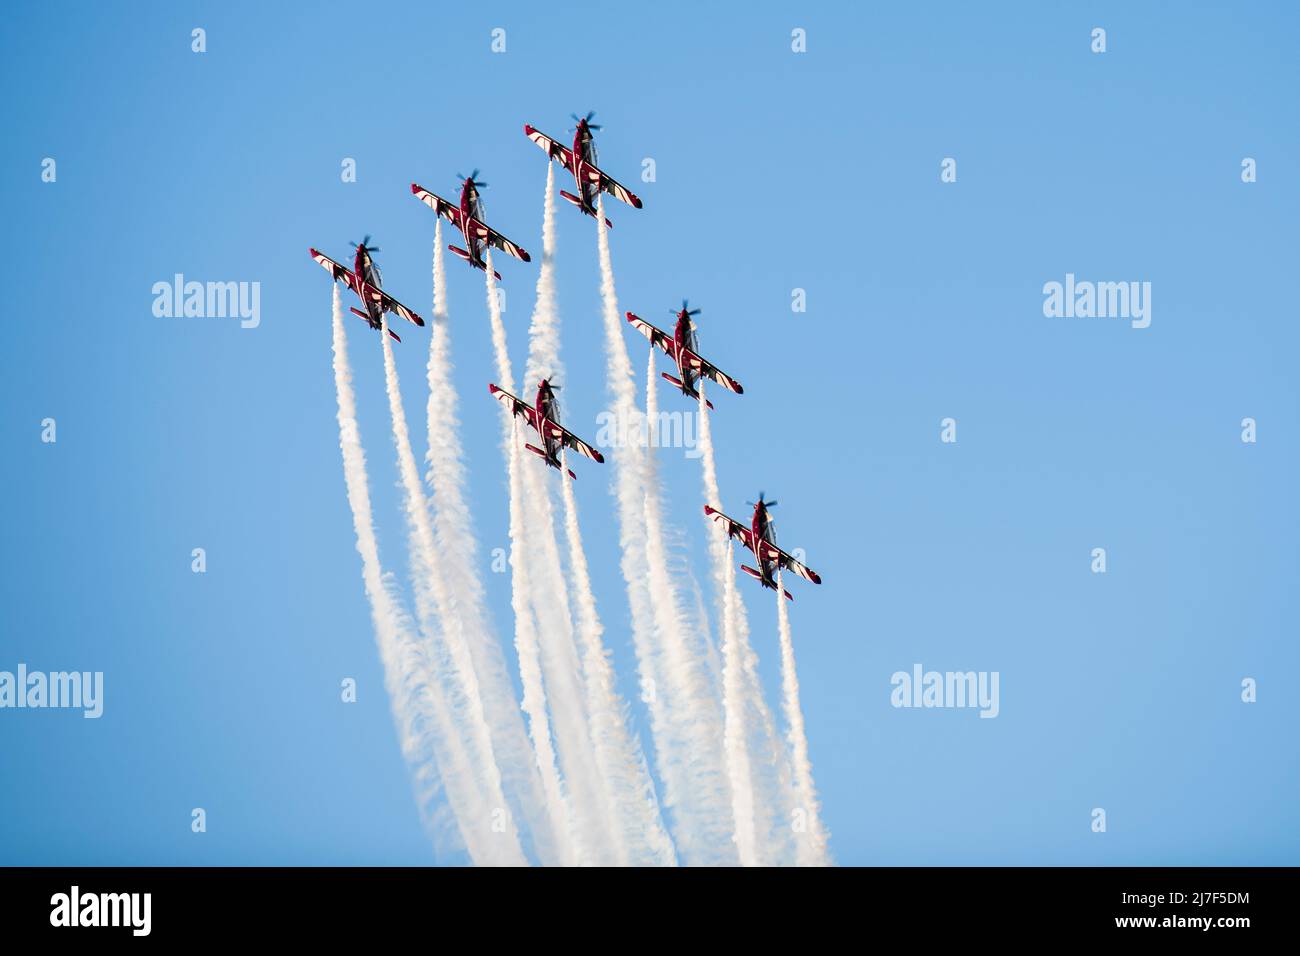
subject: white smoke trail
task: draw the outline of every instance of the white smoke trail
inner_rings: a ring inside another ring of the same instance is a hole
[[[555,267],[554,259],[556,243],[554,189],[554,164],[548,164],[543,219],[543,249],[536,289],[536,298],[529,330],[529,353],[525,368],[525,382],[533,382],[545,376],[559,377],[563,371],[560,353],[559,315],[557,306],[554,275]]]
[[[617,830],[607,788],[599,773],[570,607],[555,534],[551,502],[540,462],[523,461],[524,504],[529,516],[523,537],[531,565],[529,597],[538,620],[543,656],[545,684],[572,813],[581,836],[582,861],[598,865],[627,865],[627,848]]]
[[[492,855],[476,862],[498,865],[522,865],[526,863],[512,820],[500,820],[499,832],[493,833],[492,809],[506,807],[479,694],[478,683],[463,632],[443,579],[428,509],[411,444],[391,340],[386,325],[381,333],[386,384],[399,472],[404,492],[404,505],[411,541],[412,566],[417,612],[426,641],[438,649],[435,659],[440,660],[440,686],[454,723],[453,733],[458,741],[463,741],[471,764],[468,769],[480,800],[470,820],[461,821],[461,827],[479,829],[478,845],[492,847]]]
[[[515,643],[520,665],[523,698],[522,707],[529,720],[529,728],[548,810],[558,839],[561,865],[571,866],[580,862],[574,823],[559,775],[548,716],[536,624],[528,598],[531,588],[528,559],[523,544],[524,529],[523,492],[521,479],[520,438],[517,422],[513,417],[507,427],[509,490],[509,533],[511,541],[510,563],[512,568],[511,601],[516,623]]]
[[[500,387],[513,394],[518,395],[508,351],[508,345],[501,313],[501,303],[495,286],[491,251],[486,253],[486,267],[485,274],[487,303],[494,356]],[[506,431],[511,432],[513,428],[507,424]]]
[[[673,814],[673,827],[680,858],[686,863],[726,863],[736,859],[728,850],[726,822],[729,818],[724,779],[714,780],[720,760],[714,760],[721,723],[709,714],[709,703],[693,699],[690,666],[681,645],[680,614],[660,604],[672,591],[655,494],[653,519],[647,492],[652,482],[648,455],[636,432],[639,422],[634,374],[626,347],[616,293],[602,198],[597,207],[597,233],[607,357],[607,385],[613,405],[617,449],[613,455],[614,487],[618,510],[622,569],[627,589],[643,699],[648,705],[664,804]],[[704,667],[702,658],[693,663]]]
[[[607,357],[607,385],[613,405],[616,447],[611,456],[615,480],[613,487],[618,508],[621,566],[629,601],[634,650],[637,658],[642,701],[647,705],[658,768],[664,794],[663,805],[679,815],[681,802],[687,798],[687,767],[689,756],[681,745],[667,691],[663,655],[655,636],[644,539],[644,450],[631,434],[637,418],[634,375],[625,344],[615,288],[602,200],[598,202],[597,222],[598,247]]]
[[[461,827],[461,821],[471,819],[475,794],[464,792],[466,758],[450,728],[450,718],[430,681],[431,664],[415,636],[382,568],[375,531],[345,334],[339,288],[333,288],[333,367],[337,396],[337,417],[346,489],[353,520],[357,550],[362,560],[363,580],[402,752],[412,771],[419,810],[440,844],[447,846],[452,839],[445,814],[438,809],[439,766],[450,780],[446,793],[456,820],[456,838],[474,860],[487,857],[488,849],[479,845],[477,829]]]
[[[775,795],[771,803],[761,801],[755,806],[756,828],[760,841],[765,840],[770,849],[766,855],[771,865],[795,862],[794,832],[793,827],[796,807],[789,753],[777,732],[772,713],[766,703],[763,685],[758,672],[758,658],[751,645],[747,641],[742,648],[746,696],[751,705],[752,724],[751,729],[752,753],[756,755],[752,768],[757,789]]]
[[[603,628],[598,613],[581,535],[574,492],[569,482],[563,484],[566,532],[575,594],[578,599],[578,622],[589,709],[599,771],[608,784],[617,816],[616,826],[631,865],[674,866],[677,862],[673,844],[663,824],[657,797],[641,748],[628,727],[623,700],[617,691],[614,672],[602,640]]]
[[[446,558],[437,565],[438,576],[451,602],[451,612],[443,612],[444,621],[455,621],[467,643],[506,803],[507,816],[522,825],[521,836],[529,836],[534,859],[546,865],[560,862],[560,836],[549,813],[541,778],[501,649],[486,614],[482,583],[478,574],[478,545],[465,492],[466,473],[460,441],[456,391],[452,382],[451,342],[440,219],[436,225],[432,266],[434,294],[430,350],[427,368],[428,394],[427,423],[428,432],[427,479],[434,510],[434,531],[439,553]]]
[[[736,863],[738,854],[728,780],[724,773],[723,718],[707,672],[707,648],[701,634],[695,632],[685,610],[680,584],[671,570],[653,457],[646,457],[644,495],[645,543],[656,631],[663,647],[676,706],[688,717],[682,729],[692,757],[691,781],[699,812],[695,820],[697,846],[704,854],[718,854],[709,860],[714,863]],[[666,430],[659,427],[656,348],[651,344],[646,375],[646,421],[652,445]]]
[[[676,861],[671,842],[663,826],[655,793],[638,741],[628,730],[623,705],[603,641],[603,633],[583,546],[575,496],[570,480],[562,478],[566,538],[574,601],[577,607],[576,628],[571,628],[571,637],[576,637],[596,775],[606,819],[605,839],[611,863],[619,865],[673,865]],[[560,320],[555,291],[555,204],[554,165],[548,165],[543,221],[543,250],[529,335],[525,380],[527,384],[545,376],[554,380],[564,374],[560,353]],[[549,484],[538,468],[525,468],[529,498],[539,505],[533,520],[544,548],[543,570],[549,571],[543,595],[564,595],[564,584],[554,532]],[[572,621],[567,602],[558,609],[562,620]]]
[[[789,744],[793,760],[795,792],[797,805],[803,812],[806,829],[796,840],[796,860],[800,866],[824,866],[830,863],[827,847],[827,835],[822,825],[802,713],[789,618],[781,578],[781,572],[778,567],[776,578],[776,594],[781,652],[783,697]]]
[[[610,786],[599,770],[574,626],[558,545],[548,470],[527,459],[523,467],[525,503],[529,518],[525,536],[535,573],[531,599],[540,627],[543,643],[546,683],[571,805],[581,832],[587,861],[600,865],[628,865],[628,852],[616,821]],[[549,165],[543,220],[543,250],[536,289],[536,299],[529,330],[529,351],[523,385],[527,389],[544,377],[555,378],[563,372],[559,356],[559,326],[554,277],[554,167]]]
[[[543,680],[538,689],[550,708],[555,737],[555,745],[564,774],[567,815],[575,842],[574,860],[579,863],[607,864],[613,837],[608,826],[610,817],[598,777],[573,636],[572,621],[564,584],[548,494],[535,472],[531,477],[520,456],[520,435],[510,426],[506,440],[510,442],[512,509],[519,508],[521,520],[512,533],[512,548],[521,548],[529,569],[522,589],[536,621],[541,654]],[[486,257],[486,292],[497,371],[505,389],[516,394],[499,299],[493,280],[491,252]]]
[[[709,526],[709,546],[716,587],[722,606],[722,663],[724,722],[724,748],[731,793],[735,828],[734,837],[741,866],[763,865],[755,823],[755,786],[751,768],[750,733],[747,727],[747,697],[744,676],[744,648],[748,646],[748,628],[736,588],[735,569],[730,539],[719,532],[712,519],[706,516],[705,520]],[[699,434],[705,498],[709,506],[720,509],[721,504],[704,382],[699,381]]]

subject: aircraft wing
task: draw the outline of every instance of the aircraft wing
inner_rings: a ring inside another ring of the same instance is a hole
[[[525,262],[531,261],[530,256],[524,249],[509,240],[477,219],[469,219],[470,228],[476,238],[485,241],[490,245],[507,253]]]
[[[544,150],[548,152],[549,157],[559,161],[567,167],[572,167],[572,151],[529,125],[525,124],[524,129],[526,136]]]
[[[497,399],[510,408],[512,415],[522,416],[527,423],[536,430],[536,409],[522,400],[493,384],[489,384],[489,392]]]
[[[313,259],[323,266],[326,270],[331,272],[332,278],[337,281],[342,281],[354,292],[358,290],[358,284],[355,274],[350,270],[311,247],[309,252]]]
[[[657,346],[670,356],[675,358],[674,351],[675,340],[672,336],[635,315],[627,311],[626,316],[628,322],[649,340],[651,344]]]
[[[425,326],[424,320],[417,314],[380,289],[369,286],[366,294],[385,311],[394,313],[418,326]]]
[[[618,199],[636,208],[642,208],[642,201],[625,187],[596,167],[588,163],[584,166],[587,179],[601,190],[610,193]]]
[[[413,194],[437,213],[436,214],[445,218],[458,228],[463,229],[461,221],[461,212],[458,206],[427,190],[415,183],[411,183],[411,190]]]
[[[704,508],[705,515],[710,517],[716,522],[724,525],[729,537],[734,537],[740,540],[743,545],[750,550],[754,552],[753,533],[750,528],[738,521],[707,505]]]
[[[545,424],[547,436],[553,438],[560,439],[564,445],[577,451],[586,457],[599,463],[603,463],[604,459],[601,453],[555,422],[548,420]]]
[[[783,569],[787,569],[814,584],[821,584],[821,579],[819,575],[770,542],[763,542],[761,558],[777,562]]]
[[[739,382],[733,379],[695,353],[687,349],[683,349],[681,358],[685,364],[696,371],[721,385],[728,390],[736,394],[743,394],[743,388]]]

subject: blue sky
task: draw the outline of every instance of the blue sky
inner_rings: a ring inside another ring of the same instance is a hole
[[[643,211],[610,205],[620,305],[659,322],[684,295],[701,307],[701,349],[747,388],[718,398],[714,426],[724,504],[734,514],[761,489],[780,500],[782,544],[803,548],[826,584],[794,583],[793,619],[811,754],[836,861],[849,864],[1298,864],[1297,673],[1296,427],[1297,13],[1286,4],[1010,4],[982,12],[964,5],[746,4],[742,13],[697,4],[450,7],[421,4],[154,4],[126,10],[51,2],[12,13],[0,41],[5,97],[0,200],[10,243],[9,320],[0,385],[4,470],[0,669],[104,670],[105,716],[96,722],[65,711],[0,711],[0,862],[26,864],[431,863],[385,699],[342,480],[330,363],[329,284],[306,247],[346,259],[349,240],[375,235],[388,292],[428,316],[433,215],[408,194],[411,180],[451,196],[456,172],[481,168],[492,225],[538,252],[546,159],[520,132],[525,121],[563,139],[570,113],[596,109],[602,165],[645,199]],[[447,266],[461,412],[483,554],[506,544],[506,495],[481,278],[453,258]],[[595,239],[590,221],[562,206],[557,249],[568,423],[590,435],[605,398]],[[405,572],[404,538],[377,339],[356,321],[349,331],[382,553],[388,568]],[[576,483],[597,593],[625,694],[635,695],[609,478],[591,466]],[[1001,715],[890,707],[890,675],[913,667],[1000,672]],[[151,286],[180,272],[193,279],[261,282],[261,325],[153,316]],[[1065,278],[1152,282],[1152,324],[1043,317],[1042,285]],[[702,586],[708,585],[697,463],[670,449],[660,454],[667,501]],[[515,368],[522,368],[536,266],[501,262]],[[423,433],[426,331],[407,329],[397,355],[413,432]],[[753,638],[776,706],[776,635],[769,592],[744,588]],[[499,633],[510,635],[509,579],[483,569]],[[344,676],[359,680],[359,703],[338,703]],[[207,809],[208,833],[190,833],[190,808]],[[1092,548],[1107,548],[1107,574],[1090,573]],[[207,549],[208,573],[190,573],[193,547]],[[957,443],[939,442],[942,418],[957,419]],[[1244,677],[1258,680],[1258,703],[1240,702]],[[207,53],[190,52],[192,28],[207,29]],[[1092,808],[1106,808],[1108,832],[1090,832]],[[944,157],[957,159],[957,183],[939,182]],[[1241,182],[1242,158],[1258,161],[1258,183]],[[1106,28],[1108,52],[1092,54],[1089,33]],[[358,182],[339,181],[344,157],[357,159]],[[807,53],[790,52],[792,28],[807,30]],[[1239,440],[1244,417],[1258,420],[1258,442]],[[45,417],[57,419],[57,444],[39,441]],[[492,28],[506,29],[507,53],[490,52]],[[57,182],[41,182],[42,158],[57,160]],[[642,158],[656,160],[656,182],[640,182]],[[806,289],[807,312],[790,311],[793,288]],[[660,407],[686,408],[666,387]],[[645,343],[628,338],[640,372]]]

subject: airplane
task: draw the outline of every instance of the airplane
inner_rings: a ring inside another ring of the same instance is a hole
[[[486,263],[483,257],[484,244],[497,248],[525,262],[531,262],[529,254],[523,249],[486,225],[483,220],[484,213],[478,190],[489,185],[476,179],[480,171],[476,168],[469,177],[457,176],[463,180],[459,207],[415,183],[410,184],[412,193],[463,233],[468,250],[449,244],[448,249],[476,268],[486,272]],[[493,274],[498,282],[502,278],[494,270]]]
[[[755,508],[751,526],[747,527],[708,505],[704,507],[705,515],[725,523],[728,536],[739,539],[742,544],[756,554],[761,571],[742,564],[740,569],[757,580],[765,588],[778,590],[774,575],[777,567],[790,570],[814,584],[821,584],[821,577],[775,545],[775,529],[768,513],[769,509],[777,505],[777,501],[765,501],[761,490],[758,502],[747,502]],[[782,590],[787,599],[794,600],[788,591]]]
[[[525,448],[538,455],[551,467],[566,471],[570,478],[576,480],[575,472],[563,468],[559,458],[560,449],[566,445],[598,463],[603,463],[604,459],[600,452],[591,447],[561,426],[558,421],[558,403],[554,394],[561,386],[551,384],[545,377],[538,385],[536,404],[532,406],[493,384],[489,384],[489,390],[492,395],[510,407],[513,415],[519,415],[542,436],[544,449],[525,443]]]
[[[678,388],[682,394],[697,400],[701,397],[696,387],[700,375],[709,378],[735,394],[743,394],[743,387],[736,381],[702,358],[698,353],[695,324],[691,317],[699,313],[700,309],[689,310],[687,301],[683,298],[681,311],[668,310],[677,317],[675,330],[672,336],[643,320],[631,312],[626,313],[627,321],[674,360],[678,367],[680,379],[667,373],[660,373],[664,379]],[[705,404],[712,410],[713,404],[705,398]]]
[[[425,322],[421,317],[381,290],[382,277],[372,258],[372,253],[379,251],[377,247],[369,246],[371,237],[367,234],[360,244],[354,244],[356,251],[353,272],[313,248],[309,248],[310,256],[330,272],[334,280],[341,281],[362,299],[366,312],[350,307],[351,312],[367,321],[371,328],[378,330],[383,327],[382,317],[385,312],[393,312],[418,326],[424,326]],[[400,343],[400,337],[390,327],[387,334]]]
[[[570,114],[577,123],[573,146],[570,150],[526,123],[524,129],[526,136],[547,152],[551,159],[559,160],[574,177],[579,192],[577,196],[561,190],[560,195],[587,215],[596,218],[596,199],[602,190],[638,209],[642,208],[642,201],[636,196],[597,167],[597,156],[591,132],[601,127],[590,122],[594,115],[592,110],[584,117]],[[612,228],[612,221],[605,219],[606,226]]]

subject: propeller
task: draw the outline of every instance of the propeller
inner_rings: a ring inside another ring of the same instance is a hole
[[[354,249],[364,249],[368,252],[377,252],[381,250],[377,247],[370,246],[371,236],[370,234],[366,234],[361,243],[350,243]]]
[[[459,173],[456,174],[458,179],[463,181],[467,179],[478,189],[487,188],[489,184],[478,181],[479,169],[476,167],[468,178]]]
[[[685,312],[689,316],[694,316],[701,313],[702,309],[698,308],[691,310],[688,306],[688,301],[684,298],[682,301],[682,305],[680,310],[669,309],[670,313],[674,315],[680,315],[681,312]]]
[[[581,124],[585,122],[588,129],[595,130],[600,130],[601,126],[596,124],[590,123],[595,114],[594,109],[587,113],[585,117],[580,117],[576,114],[570,114],[575,122]]]
[[[762,506],[768,509],[778,506],[778,502],[774,500],[768,501],[764,501],[764,492],[760,490],[759,498],[757,503],[753,502],[748,502],[746,503],[752,507]]]

